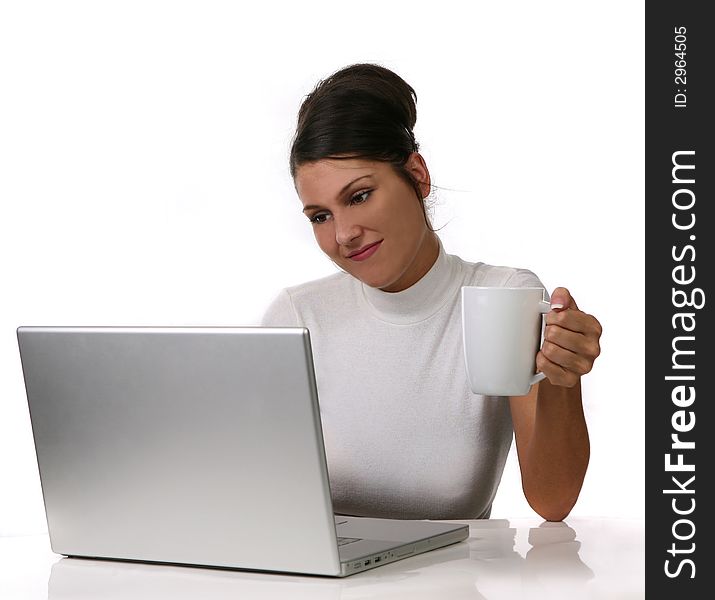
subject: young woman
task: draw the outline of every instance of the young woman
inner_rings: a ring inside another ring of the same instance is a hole
[[[282,290],[263,316],[264,326],[301,326],[310,329],[333,500],[336,513],[362,516],[427,519],[488,518],[514,434],[525,496],[534,510],[547,520],[563,520],[573,507],[580,492],[589,459],[589,440],[582,407],[580,377],[590,371],[599,352],[600,322],[580,310],[567,288],[557,287],[551,296],[553,309],[547,314],[544,341],[535,365],[547,376],[522,397],[487,397],[471,393],[464,365],[461,331],[460,292],[461,285],[545,287],[530,270],[468,262],[446,253],[430,222],[424,203],[430,192],[430,175],[413,134],[416,117],[416,95],[412,87],[394,72],[375,64],[354,64],[321,81],[302,103],[290,156],[290,172],[320,249],[341,269],[340,273]]]

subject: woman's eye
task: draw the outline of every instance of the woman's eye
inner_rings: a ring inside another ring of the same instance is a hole
[[[319,213],[309,218],[310,223],[317,224],[324,223],[327,216],[325,213]]]
[[[364,203],[368,198],[372,190],[365,190],[353,195],[350,199],[350,205],[360,204]],[[320,224],[325,223],[329,215],[328,213],[318,213],[309,218],[310,223],[315,224]]]
[[[358,204],[362,203],[366,201],[369,194],[370,194],[371,190],[366,190],[358,193],[351,197],[351,203],[354,204]]]

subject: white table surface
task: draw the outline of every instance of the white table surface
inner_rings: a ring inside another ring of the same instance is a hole
[[[94,560],[66,558],[52,553],[47,535],[0,537],[0,600],[48,599],[52,600],[233,599],[373,599],[384,598],[417,600],[436,597],[441,600],[563,598],[582,600],[644,598],[644,521],[597,518],[572,518],[563,523],[545,523],[538,519],[467,521],[470,525],[470,537],[463,542],[341,579]]]

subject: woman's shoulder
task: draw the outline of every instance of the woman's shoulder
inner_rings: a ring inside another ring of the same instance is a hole
[[[304,312],[312,312],[317,309],[324,309],[332,303],[344,298],[354,284],[354,278],[343,272],[342,272],[283,288],[277,293],[264,315],[262,321],[262,325],[302,325]]]
[[[464,285],[479,286],[512,287],[545,287],[538,276],[530,268],[491,264],[483,262],[473,262],[467,261],[453,254],[453,259],[459,262],[463,275]]]
[[[348,274],[344,272],[340,272],[331,275],[308,281],[283,288],[283,291],[291,297],[295,301],[314,298],[318,295],[322,296],[327,295],[331,296],[335,293],[342,292],[349,288],[354,279]]]

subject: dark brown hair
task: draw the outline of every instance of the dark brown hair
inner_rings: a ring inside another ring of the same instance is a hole
[[[323,159],[345,159],[360,158],[390,163],[396,173],[414,188],[423,210],[427,224],[432,229],[425,210],[424,200],[418,183],[405,167],[408,157],[420,148],[412,132],[416,122],[416,92],[409,84],[391,70],[376,64],[360,63],[347,66],[320,81],[305,98],[300,107],[297,120],[297,126],[290,150],[290,173],[294,179],[297,169],[303,164]]]

